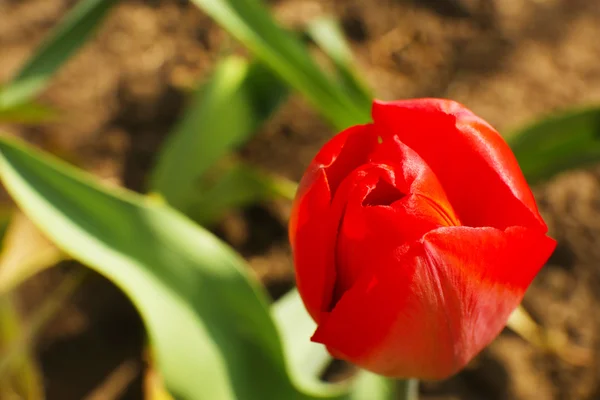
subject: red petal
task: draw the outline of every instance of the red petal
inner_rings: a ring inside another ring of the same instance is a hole
[[[390,376],[435,379],[447,377],[461,368],[497,335],[505,324],[510,313],[518,305],[528,285],[551,253],[555,244],[553,240],[537,232],[519,227],[512,227],[503,232],[493,228],[442,227],[425,235],[422,243],[417,243],[393,265],[358,280],[354,287],[345,293],[332,312],[323,318],[312,340],[326,344],[333,354],[377,373]]]
[[[453,273],[462,274],[470,280],[476,281],[481,285],[497,287],[501,286],[502,290],[509,289],[522,295],[552,253],[556,245],[555,240],[536,231],[521,227],[515,226],[502,231],[492,228],[479,228],[461,227],[439,228],[425,235],[424,240],[427,248],[433,255],[437,254],[437,264],[439,268],[444,268]]]
[[[404,192],[418,195],[430,200],[431,204],[437,206],[441,215],[447,216],[447,225],[459,225],[460,223],[436,174],[419,154],[405,144],[397,137],[390,137],[388,136],[379,147],[378,145],[368,159],[372,163],[381,163],[386,165],[391,169],[395,171],[395,181],[394,185]]]
[[[313,173],[312,182],[306,188],[303,195],[298,198],[295,203],[290,224],[290,239],[293,251],[297,286],[304,303],[309,313],[317,322],[324,305],[327,292],[332,290],[335,279],[334,253],[332,249],[334,237],[321,226],[329,219],[330,203],[330,193],[324,170],[319,168]]]
[[[292,210],[289,227],[289,236],[294,255],[297,285],[306,307],[313,318],[317,321],[321,312],[329,306],[335,278],[335,265],[334,254],[336,234],[343,209],[333,212],[331,205],[332,199],[344,177],[365,162],[372,146],[378,142],[371,130],[372,125],[363,125],[350,128],[342,132],[326,143],[314,159],[301,181]]]
[[[399,141],[381,144],[371,157],[371,163],[356,170],[347,179],[352,180],[354,186],[346,191],[344,216],[338,232],[336,265],[337,269],[336,289],[333,300],[334,304],[365,270],[370,270],[374,273],[379,268],[394,265],[400,252],[410,243],[420,238],[429,231],[441,226],[460,225],[436,177],[426,164],[415,152]],[[388,164],[375,164],[378,160]]]
[[[504,327],[509,316],[521,301],[529,285],[553,252],[556,244],[554,240],[537,231],[521,227],[510,227],[503,231],[491,228],[450,227],[452,228],[440,228],[425,235],[424,240],[425,248],[430,257],[430,263],[434,265],[440,278],[440,290],[445,301],[450,304],[455,303],[457,317],[451,330],[455,339],[455,357],[460,368],[494,339]]]
[[[429,199],[417,194],[411,194],[400,197],[389,205],[365,205],[363,199],[368,199],[386,180],[372,174],[358,184],[354,192],[349,194],[349,198],[338,234],[337,242],[336,269],[337,273],[333,303],[337,302],[344,292],[351,288],[356,280],[366,271],[376,274],[379,269],[392,267],[398,264],[398,259],[407,248],[408,244],[419,239],[426,233],[438,227],[452,225],[454,220],[448,221],[446,214],[440,212],[440,207]],[[377,182],[369,185],[367,179]]]
[[[398,258],[398,265],[393,266],[358,281],[353,288],[346,292],[333,310],[323,318],[311,340],[325,344],[332,355],[379,374],[396,377],[434,378],[445,374],[452,362],[452,349],[448,340],[442,340],[446,334],[445,317],[440,317],[440,306],[436,304],[437,298],[435,290],[429,287],[427,276],[423,276],[429,269],[422,246],[418,244]]]
[[[491,226],[503,229],[509,226],[526,226],[546,232],[547,228],[538,212],[534,199],[515,158],[508,145],[492,127],[460,104],[450,100],[434,99],[411,100],[390,102],[374,101],[372,112],[376,127],[380,135],[387,137],[391,134],[397,135],[400,140],[418,153],[435,172],[460,219],[467,226]]]
[[[325,169],[331,192],[334,197],[338,187],[346,176],[350,174],[353,170],[366,163],[371,152],[377,144],[377,137],[374,131],[372,123],[365,125],[358,125],[347,129],[334,137],[323,146],[314,159],[311,166]]]
[[[301,179],[295,200],[295,204],[302,198],[320,173],[320,170],[325,169],[327,172],[328,184],[329,188],[337,188],[344,176],[365,162],[371,147],[371,143],[376,142],[376,137],[372,131],[372,124],[354,126],[343,131],[336,135],[323,146],[312,161]],[[335,194],[335,189],[329,191]]]

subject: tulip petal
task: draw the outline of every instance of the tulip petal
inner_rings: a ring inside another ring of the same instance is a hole
[[[370,163],[378,163],[386,165],[391,169],[395,171],[395,181],[394,185],[400,188],[406,193],[416,194],[430,200],[431,204],[436,206],[441,215],[445,215],[447,219],[448,225],[458,225],[459,221],[436,174],[422,158],[412,149],[405,144],[397,137],[385,138],[385,143],[382,141],[381,145],[376,147],[369,157]]]
[[[354,181],[352,190],[346,190],[343,200],[346,204],[343,218],[338,231],[336,266],[337,273],[333,305],[364,271],[369,268],[373,273],[382,266],[394,265],[400,252],[410,243],[420,238],[430,230],[443,226],[456,226],[460,223],[447,199],[443,190],[435,175],[423,160],[411,148],[396,140],[380,144],[370,157],[370,163],[357,169],[348,179]],[[337,195],[334,204],[339,200]]]
[[[377,273],[380,268],[386,268],[398,265],[398,260],[407,249],[408,244],[420,238],[428,232],[439,227],[451,225],[444,214],[439,212],[439,207],[431,202],[428,198],[413,194],[408,194],[397,200],[390,205],[366,205],[350,200],[345,209],[343,220],[338,231],[336,259],[336,279],[333,305],[344,294],[367,269],[373,274]],[[377,184],[379,187],[384,180],[379,180]]]
[[[324,170],[319,168],[314,174],[313,183],[307,189],[302,197],[297,201],[290,224],[290,236],[293,249],[297,286],[309,314],[317,321],[323,307],[324,299],[333,286],[335,279],[335,269],[332,250],[331,250],[333,238],[322,228],[322,224],[329,219],[330,199],[330,193]]]
[[[382,137],[394,135],[420,155],[436,174],[457,214],[465,225],[475,227],[490,226],[502,229],[512,226],[526,226],[546,232],[547,228],[538,211],[532,194],[514,156],[509,147],[495,129],[460,104],[453,101],[440,99],[420,99],[389,102],[374,101],[372,112],[375,126]]]
[[[458,371],[500,332],[512,311],[520,302],[528,285],[554,249],[555,242],[537,231],[520,227],[511,227],[503,231],[493,228],[445,227],[431,231],[399,257],[396,265],[379,268],[377,274],[365,274],[342,297],[331,312],[323,316],[312,340],[325,344],[333,355],[347,360],[379,374],[396,377],[415,377],[429,379],[444,378]]]
[[[338,187],[346,176],[350,174],[353,170],[366,163],[370,154],[377,144],[377,137],[372,124],[354,126],[343,131],[334,137],[324,145],[315,157],[310,166],[309,170],[321,168],[325,170],[332,197],[334,197]],[[301,182],[301,189],[311,182],[303,182],[304,178]]]
[[[436,376],[435,368],[439,368],[444,372],[452,351],[447,340],[436,340],[446,334],[445,321],[439,317],[440,306],[435,306],[437,299],[435,292],[423,284],[427,280],[419,276],[429,269],[422,244],[417,244],[398,257],[399,265],[380,270],[378,274],[365,274],[365,278],[358,281],[353,288],[346,292],[332,311],[321,317],[321,322],[311,340],[324,344],[334,357],[347,360],[361,367],[382,375],[397,377],[431,378]]]
[[[376,143],[376,138],[371,132],[371,125],[362,125],[350,128],[337,135],[324,146],[313,161],[301,181],[292,210],[289,227],[289,234],[294,256],[297,286],[306,307],[312,317],[318,322],[319,316],[330,304],[335,280],[335,245],[336,235],[343,208],[334,211],[331,204],[338,187],[347,175],[366,161],[371,148]]]

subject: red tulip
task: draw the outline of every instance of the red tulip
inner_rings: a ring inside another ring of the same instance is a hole
[[[539,213],[532,194],[510,148],[490,125],[456,102],[436,98],[389,102],[374,101],[372,112],[373,123],[351,127],[332,138],[317,154],[302,179],[294,204],[289,232],[294,256],[298,289],[306,307],[318,326],[311,340],[324,344],[333,356],[386,376],[440,379],[456,373],[499,334],[535,276],[554,250],[555,241],[546,236],[547,227]]]

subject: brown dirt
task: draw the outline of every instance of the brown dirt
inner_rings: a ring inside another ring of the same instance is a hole
[[[269,2],[277,17],[291,27],[319,14],[332,13],[340,18],[351,42],[361,71],[380,99],[430,96],[453,98],[465,104],[503,131],[560,108],[600,101],[600,4],[590,0],[282,0]],[[157,149],[184,106],[184,87],[207,75],[220,55],[235,50],[235,45],[213,22],[185,1],[123,1],[113,12],[93,41],[58,74],[41,100],[65,112],[60,122],[37,127],[11,126],[3,128],[55,152],[104,178],[110,178],[136,190],[142,190]],[[531,287],[523,304],[542,326],[565,335],[570,343],[589,351],[593,357],[584,365],[575,365],[541,351],[507,330],[468,368],[448,381],[422,384],[423,399],[559,400],[600,398],[600,273],[597,266],[600,260],[600,170],[592,169],[564,174],[535,189],[540,206],[560,247]],[[37,352],[45,375],[48,399],[81,399],[120,370],[132,378],[119,398],[136,399],[142,396],[141,383],[143,335],[139,319],[125,298],[103,278],[93,275],[47,330]],[[276,297],[292,284],[292,266],[284,228],[289,204],[273,204],[251,207],[228,216],[218,229],[250,262],[252,268]],[[333,133],[300,97],[292,98],[240,153],[249,161],[297,180],[320,145]],[[0,83],[9,78],[74,1],[64,0],[0,1]],[[64,268],[42,274],[26,284],[22,291],[25,308],[33,308],[63,273]]]

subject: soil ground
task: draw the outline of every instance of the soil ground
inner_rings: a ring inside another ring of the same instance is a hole
[[[593,0],[282,0],[268,3],[281,22],[293,27],[325,12],[339,17],[351,42],[360,70],[379,98],[388,99],[431,96],[452,98],[464,103],[503,132],[558,109],[600,101],[600,2]],[[234,47],[229,36],[187,1],[166,0],[122,1],[111,14],[94,40],[60,72],[41,100],[65,112],[60,121],[42,126],[8,126],[3,128],[60,155],[102,177],[113,180],[135,190],[142,190],[159,146],[182,111],[185,99],[184,87],[206,76],[220,55]],[[534,189],[541,209],[559,246],[528,292],[523,304],[540,325],[567,338],[568,342],[592,355],[585,363],[573,363],[542,351],[507,330],[464,371],[444,382],[424,382],[421,389],[425,400],[541,400],[600,399],[600,168],[565,173]],[[144,336],[139,318],[125,297],[105,280],[94,274],[42,334],[37,351],[45,379],[48,400],[79,400],[96,392],[97,398],[142,399],[142,385]],[[292,285],[293,275],[285,227],[288,208],[287,204],[268,204],[240,210],[227,217],[218,231],[242,253],[275,297]],[[319,147],[334,132],[298,97],[293,97],[240,153],[248,161],[297,180]],[[11,76],[75,1],[69,0],[0,0],[0,83]],[[20,290],[24,310],[33,308],[66,272],[78,265],[67,265],[34,278]]]

